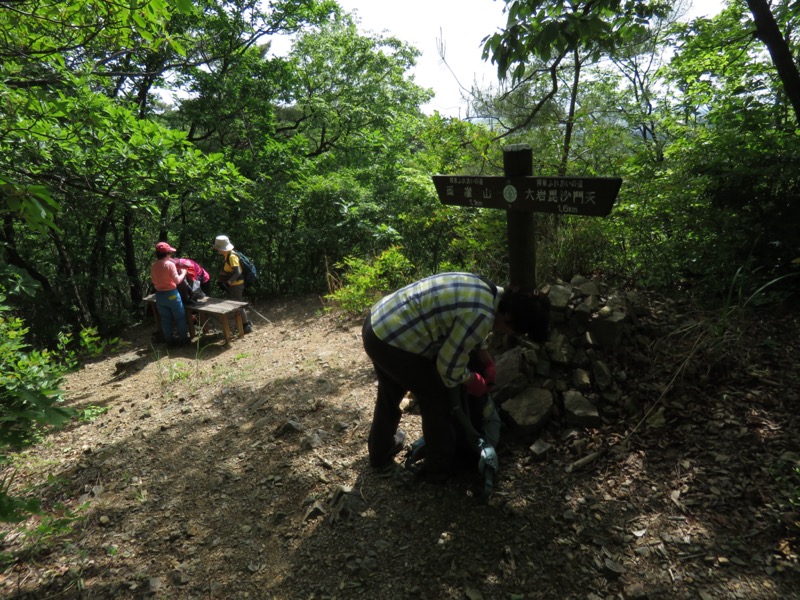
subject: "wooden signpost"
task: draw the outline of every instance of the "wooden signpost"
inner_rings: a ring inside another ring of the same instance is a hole
[[[502,209],[506,209],[509,245],[510,281],[512,285],[535,288],[535,241],[533,225],[533,214],[537,212],[589,216],[605,216],[609,214],[622,184],[622,178],[604,177],[532,177],[532,152],[529,145],[510,145],[504,149],[504,176],[488,176],[434,175],[433,181],[440,200],[442,204]]]

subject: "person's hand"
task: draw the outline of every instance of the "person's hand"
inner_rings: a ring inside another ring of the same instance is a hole
[[[488,390],[486,381],[479,373],[473,373],[467,384],[467,392],[469,395],[479,397],[487,394]]]
[[[484,376],[487,386],[490,387],[494,385],[496,381],[496,364],[492,361],[490,361],[484,365]]]

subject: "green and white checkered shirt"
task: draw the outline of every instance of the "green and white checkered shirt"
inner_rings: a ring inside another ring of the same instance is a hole
[[[485,347],[488,336],[492,330],[499,300],[504,290],[494,286],[479,276],[468,273],[442,273],[415,282],[383,298],[370,309],[371,325],[376,336],[384,342],[406,351],[435,359],[438,371],[446,386],[452,388],[468,380],[471,374],[467,368],[469,352],[479,347]]]

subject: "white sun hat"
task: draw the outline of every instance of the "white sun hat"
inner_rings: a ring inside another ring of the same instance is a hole
[[[221,235],[216,237],[214,245],[214,249],[218,251],[231,251],[234,247],[227,236]]]

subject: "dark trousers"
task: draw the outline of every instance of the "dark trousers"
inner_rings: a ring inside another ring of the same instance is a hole
[[[228,297],[232,300],[239,301],[243,301],[243,292],[246,284],[240,284],[238,285],[229,285],[227,289],[227,293]],[[241,312],[244,323],[249,323],[249,318],[245,309],[242,307]]]
[[[372,361],[378,380],[377,397],[368,442],[370,464],[377,467],[389,464],[392,460],[395,436],[401,417],[400,403],[407,391],[411,391],[418,401],[421,413],[423,434],[426,442],[426,471],[432,474],[448,470],[452,462],[455,451],[455,434],[450,416],[451,397],[462,394],[461,387],[450,389],[445,386],[437,370],[434,360],[399,349],[380,340],[373,332],[369,315],[363,324],[362,337],[365,350]]]

